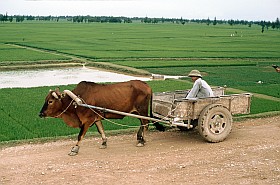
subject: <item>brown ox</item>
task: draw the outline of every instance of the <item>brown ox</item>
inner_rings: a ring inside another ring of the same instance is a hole
[[[151,88],[144,82],[137,80],[132,81],[112,84],[105,85],[92,82],[86,82],[84,81],[80,82],[72,92],[83,100],[87,104],[134,114],[138,114],[144,116],[148,116],[148,109],[151,104],[152,92]],[[50,91],[45,100],[45,103],[40,112],[40,117],[49,117],[62,118],[67,125],[75,128],[79,127],[80,131],[78,137],[78,142],[72,149],[69,155],[74,155],[78,154],[79,146],[89,127],[95,124],[102,137],[102,144],[100,148],[106,148],[107,144],[106,143],[107,141],[101,120],[105,118],[112,119],[122,119],[124,116],[112,113],[102,112],[79,106],[73,105],[72,99],[69,95],[61,93],[60,93],[58,88],[54,91]],[[148,120],[140,119],[141,125],[137,134],[138,146],[143,146],[145,142],[144,137],[144,127],[147,128],[149,122]],[[160,125],[156,124],[157,129],[161,129]]]

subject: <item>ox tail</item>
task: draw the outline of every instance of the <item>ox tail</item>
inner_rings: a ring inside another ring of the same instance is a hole
[[[161,124],[158,122],[156,122],[152,121],[153,124],[157,130],[164,132],[165,131],[165,127]],[[150,117],[153,118],[154,118],[152,109],[153,97],[153,93],[151,93],[150,104]]]

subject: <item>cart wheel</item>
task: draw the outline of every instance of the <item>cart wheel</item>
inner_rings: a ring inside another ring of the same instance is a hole
[[[204,108],[199,117],[198,126],[199,133],[200,133],[203,138],[209,142],[220,142],[226,139],[226,137],[230,134],[232,127],[232,116],[228,109],[225,107],[221,105],[213,104],[214,105],[210,105],[205,108]]]

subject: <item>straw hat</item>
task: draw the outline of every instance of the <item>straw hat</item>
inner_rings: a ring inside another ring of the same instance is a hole
[[[193,70],[189,73],[188,77],[202,77],[201,73],[197,70]]]

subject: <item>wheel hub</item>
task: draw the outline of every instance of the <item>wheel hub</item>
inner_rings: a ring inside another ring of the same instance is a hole
[[[210,131],[214,134],[219,134],[224,131],[226,124],[226,123],[224,119],[221,115],[214,115],[210,121],[209,128],[210,126]]]

